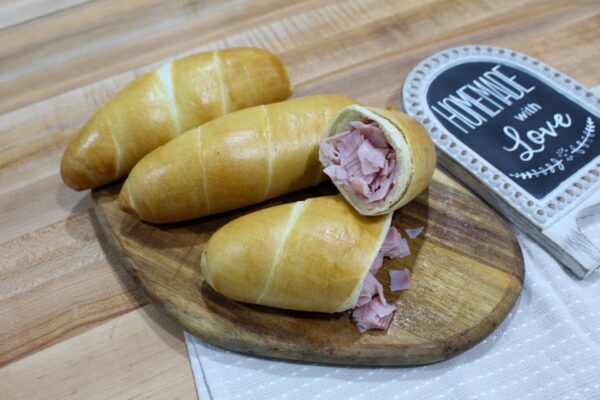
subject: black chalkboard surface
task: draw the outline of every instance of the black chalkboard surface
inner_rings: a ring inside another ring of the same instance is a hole
[[[594,235],[600,227],[600,219],[592,218],[600,209],[600,138],[597,131],[600,127],[600,87],[597,93],[563,73],[525,54],[509,49],[480,44],[462,46],[441,50],[418,63],[405,79],[401,99],[404,110],[419,121],[428,130],[437,149],[438,163],[479,195],[520,229],[532,237],[578,277],[584,278],[600,270],[600,246]]]
[[[426,101],[433,114],[450,133],[536,198],[543,199],[569,177],[600,154],[600,141],[596,134],[600,119],[561,93],[530,74],[509,63],[473,61],[465,62],[445,70],[433,78],[426,92]]]

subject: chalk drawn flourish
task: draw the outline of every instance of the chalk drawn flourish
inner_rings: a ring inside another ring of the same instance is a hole
[[[511,177],[524,180],[548,175],[565,169],[565,163],[573,160],[577,154],[584,155],[594,139],[596,134],[596,127],[592,117],[587,117],[585,127],[580,138],[576,140],[575,144],[569,145],[569,148],[561,147],[556,151],[556,157],[553,157],[543,165],[526,171],[522,171],[513,173],[508,173]]]

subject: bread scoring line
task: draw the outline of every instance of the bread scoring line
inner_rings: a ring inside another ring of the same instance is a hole
[[[272,133],[268,109],[265,105],[262,105],[261,108],[264,112],[264,118],[266,130],[266,134],[268,145],[268,178],[264,196],[263,198],[264,200],[268,199],[272,184],[273,157],[275,157],[272,140]]]
[[[196,141],[198,149],[198,153],[200,158],[201,173],[203,182],[203,189],[205,202],[206,206],[206,211],[208,215],[210,212],[210,202],[208,194],[208,189],[207,180],[206,176],[205,159],[202,154],[203,149],[201,142],[202,135],[201,134],[201,126],[196,129]]]
[[[301,201],[295,203],[285,227],[279,245],[276,250],[270,270],[262,290],[256,301],[257,304],[262,304],[261,302],[265,295],[273,280],[274,270],[278,267],[279,261],[281,257],[282,249],[284,247],[290,232],[296,221],[301,211],[305,205],[305,201]]]
[[[172,62],[166,64],[162,66],[157,70],[157,74],[162,85],[166,93],[167,97],[167,101],[168,107],[173,118],[175,123],[176,131],[175,133],[178,134],[182,133],[181,131],[178,108],[175,99],[174,88],[172,78]]]
[[[215,66],[218,78],[219,85],[221,94],[221,97],[222,115],[228,114],[229,110],[229,96],[228,91],[224,83],[222,67],[222,60],[218,51],[213,51],[213,62]]]

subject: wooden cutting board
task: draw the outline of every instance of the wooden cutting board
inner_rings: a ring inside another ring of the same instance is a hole
[[[121,211],[117,206],[118,185],[93,192],[94,206],[100,229],[108,237],[110,244],[120,247],[123,264],[151,300],[182,325],[186,330],[215,345],[246,353],[287,359],[328,363],[367,365],[414,365],[436,362],[465,351],[489,335],[508,314],[520,293],[524,274],[522,254],[513,234],[504,221],[480,200],[443,173],[436,171],[433,182],[428,191],[394,214],[393,225],[399,228],[425,227],[422,234],[409,242],[412,255],[394,260],[386,259],[377,277],[385,287],[389,286],[389,269],[409,268],[411,272],[411,290],[397,292],[385,291],[386,300],[397,305],[398,310],[387,332],[373,330],[361,335],[351,321],[349,313],[327,314],[289,311],[235,302],[217,293],[204,282],[200,272],[199,261],[205,243],[216,229],[236,217],[263,207],[336,192],[330,184],[289,195],[257,206],[189,222],[158,226],[145,223]]]

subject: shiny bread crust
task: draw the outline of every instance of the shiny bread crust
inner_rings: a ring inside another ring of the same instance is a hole
[[[318,146],[327,125],[342,108],[357,101],[348,97],[337,95],[314,95],[262,106],[252,107],[225,115],[181,135],[147,155],[134,167],[122,188],[119,199],[122,210],[135,214],[144,220],[155,223],[165,223],[192,219],[250,205],[300,189],[313,186],[326,179],[321,170],[318,158]]]
[[[374,217],[366,217],[357,213],[340,195],[308,199],[304,201],[276,206],[247,214],[228,223],[215,232],[206,245],[201,260],[202,275],[207,283],[218,292],[237,301],[295,310],[332,313],[348,310],[356,306],[363,281],[384,240],[391,222],[391,214]]]
[[[143,156],[181,133],[227,113],[248,107],[285,100],[292,92],[291,83],[286,69],[281,60],[264,49],[238,48],[195,54],[169,63],[154,71],[141,75],[118,93],[89,120],[68,146],[61,159],[61,175],[64,182],[74,190],[83,190],[103,185],[125,176]]]

